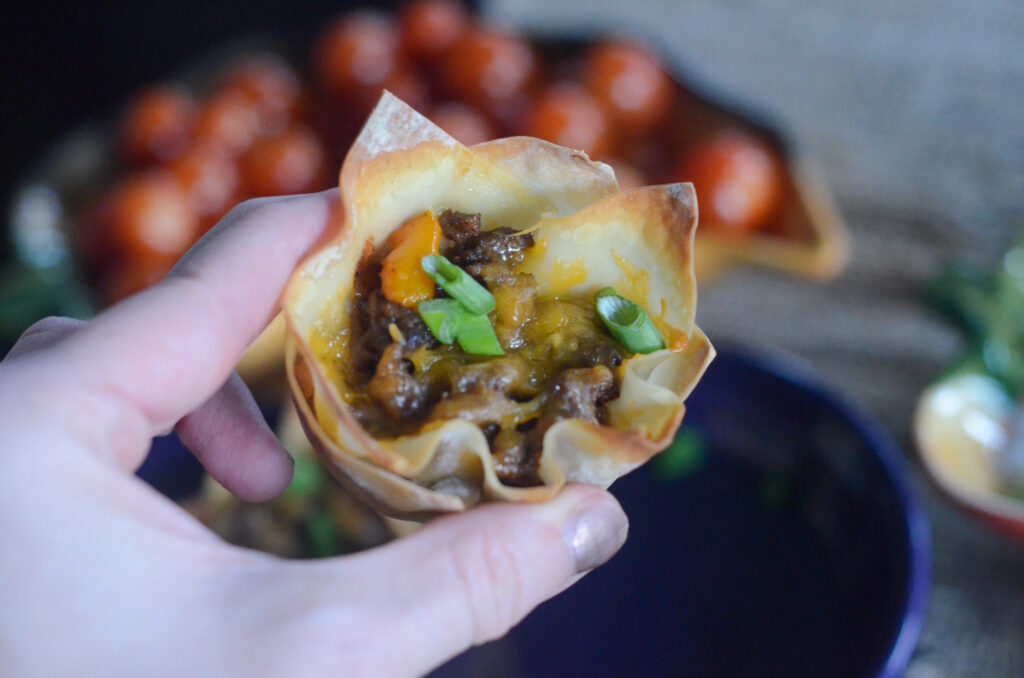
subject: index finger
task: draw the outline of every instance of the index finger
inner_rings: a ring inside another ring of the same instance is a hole
[[[60,347],[66,383],[85,385],[95,393],[111,396],[117,404],[142,416],[151,436],[167,429],[186,414],[212,396],[225,381],[241,355],[277,311],[279,297],[292,271],[310,250],[329,231],[338,203],[337,188],[317,194],[253,200],[239,205],[186,254],[164,281],[104,312]]]

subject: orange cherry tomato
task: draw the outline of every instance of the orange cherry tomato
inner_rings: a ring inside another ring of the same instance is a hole
[[[189,202],[188,196],[169,171],[161,169],[148,171],[128,177],[116,186],[108,199],[108,232],[119,261],[154,269],[167,267],[186,251],[200,233],[199,219]]]
[[[200,220],[204,231],[215,223],[240,199],[240,182],[239,171],[234,162],[209,147],[201,145],[194,145],[169,164],[168,168],[185,191],[190,204]]]
[[[244,186],[249,195],[262,197],[267,196],[311,192],[326,187],[326,159],[322,143],[314,133],[304,126],[297,125],[276,136],[259,139],[243,157],[240,164]]]
[[[237,157],[246,151],[253,141],[259,128],[259,115],[256,106],[242,93],[233,90],[216,93],[204,103],[197,120],[194,136],[195,140],[212,148],[228,157]]]
[[[320,85],[330,94],[342,97],[356,95],[368,89],[375,90],[383,86],[399,65],[399,35],[394,21],[387,15],[370,12],[361,12],[342,17],[333,23],[321,37],[315,56],[315,68]]]
[[[653,130],[665,117],[671,104],[673,84],[655,57],[640,47],[625,43],[605,43],[592,48],[585,57],[582,77],[586,87],[606,109],[613,124],[632,134],[642,134]]]
[[[129,105],[122,118],[119,133],[122,154],[126,161],[132,164],[162,163],[172,159],[182,152],[187,144],[196,113],[195,103],[187,93],[173,86],[158,86],[143,91]]]
[[[220,89],[224,91],[235,91],[246,97],[256,110],[259,135],[276,134],[284,129],[293,118],[299,105],[302,89],[297,75],[288,65],[276,56],[267,54],[255,57],[239,65],[228,74]]]
[[[521,38],[492,29],[484,28],[464,33],[450,48],[444,58],[441,67],[441,77],[443,88],[453,97],[499,117],[506,118],[508,108],[520,105],[537,73],[537,61],[531,46]]]
[[[526,118],[524,133],[564,146],[585,151],[592,157],[602,157],[610,151],[612,138],[605,114],[596,100],[580,87],[568,84],[561,84],[549,88],[536,98]]]
[[[414,58],[429,60],[436,58],[453,45],[469,26],[470,22],[468,14],[464,6],[456,0],[414,0],[405,4],[400,11],[400,21],[402,33],[402,45],[406,54]]]
[[[784,179],[782,163],[775,151],[763,142],[745,133],[735,130],[728,130],[719,133],[702,143],[683,159],[676,176],[678,181],[693,181],[697,193],[701,224],[721,232],[742,235],[769,225],[779,209],[784,193]]]
[[[446,102],[434,108],[428,117],[438,126],[461,143],[468,146],[486,141],[495,137],[495,130],[487,118],[469,106],[456,102]]]

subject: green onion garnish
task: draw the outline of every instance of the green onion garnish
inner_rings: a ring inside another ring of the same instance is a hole
[[[595,300],[598,313],[611,334],[624,348],[633,353],[650,353],[665,347],[664,341],[648,315],[640,306],[618,295],[613,288],[607,287],[596,294]]]
[[[461,348],[468,353],[479,355],[503,355],[504,352],[499,342],[489,319],[486,314],[473,314],[463,310],[456,329],[456,338]]]
[[[455,299],[429,299],[419,303],[417,307],[420,316],[437,340],[444,344],[451,344],[455,339],[456,331],[461,315],[467,312]]]
[[[442,343],[451,344],[455,339],[466,353],[481,355],[504,355],[487,314],[472,314],[459,302],[453,299],[431,299],[419,303],[417,310],[432,333]]]
[[[474,314],[486,314],[495,309],[495,300],[492,294],[463,270],[449,261],[443,255],[427,255],[420,261],[423,269],[449,296],[458,301],[467,309]]]

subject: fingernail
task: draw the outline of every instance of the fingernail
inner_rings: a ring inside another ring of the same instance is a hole
[[[601,498],[584,501],[567,523],[565,537],[574,557],[576,573],[586,572],[607,562],[622,547],[628,532],[628,522],[625,515],[617,503],[607,498]]]

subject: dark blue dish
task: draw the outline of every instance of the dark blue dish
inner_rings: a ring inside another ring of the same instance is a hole
[[[871,417],[829,391],[804,369],[784,361],[724,349],[690,398],[682,436],[705,443],[700,454],[659,458],[617,482],[612,489],[630,515],[631,531],[625,547],[612,561],[551,602],[542,605],[504,639],[470,651],[435,672],[434,677],[538,678],[576,676],[592,678],[634,676],[838,678],[900,675],[907,664],[922,623],[929,579],[929,538],[925,516],[910,489],[900,449]],[[162,439],[140,474],[169,495],[181,497],[195,487],[200,470],[174,440]]]
[[[911,491],[900,450],[872,418],[830,392],[802,368],[742,352],[722,351],[689,400],[683,434],[707,442],[702,457],[683,466],[653,462],[617,482],[612,489],[631,518],[631,536],[618,556],[570,590],[536,610],[504,640],[471,651],[438,670],[434,676],[599,677],[642,676],[731,677],[888,677],[902,674],[918,636],[925,608],[929,574],[929,541],[926,517]]]

